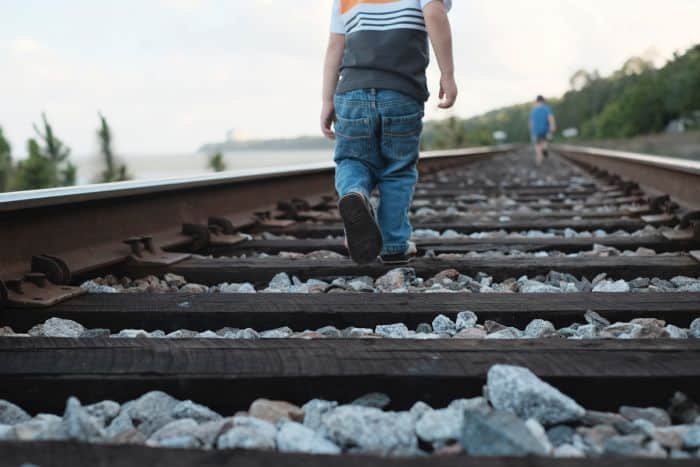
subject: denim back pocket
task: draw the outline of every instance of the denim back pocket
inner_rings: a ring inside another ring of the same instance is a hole
[[[369,157],[371,132],[370,119],[366,117],[360,118],[344,118],[337,115],[335,125],[336,141],[335,160],[338,161],[348,157],[357,158],[365,158]]]
[[[382,145],[385,157],[397,160],[409,160],[418,158],[420,145],[420,138],[423,126],[422,120],[424,114],[422,111],[417,113],[401,116],[391,116],[382,118]]]

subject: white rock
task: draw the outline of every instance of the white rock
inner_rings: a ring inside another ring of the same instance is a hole
[[[223,338],[223,336],[220,336],[213,331],[209,330],[205,330],[207,331],[200,332],[197,337],[202,338],[215,338],[213,339],[219,338]]]
[[[564,444],[553,449],[552,455],[557,458],[582,458],[586,457],[584,452],[580,449],[569,444]]]
[[[233,424],[232,428],[218,438],[217,445],[218,449],[250,449],[271,450],[276,448],[276,437],[277,431],[275,427],[272,423],[252,417],[242,416],[236,416],[233,420]]]
[[[171,412],[171,417],[178,419],[192,419],[199,423],[221,420],[222,416],[214,411],[203,405],[195,403],[190,400],[180,402],[174,406]]]
[[[548,293],[561,293],[561,289],[538,281],[530,280],[526,280],[524,281],[518,281],[519,285],[519,289],[521,293],[529,294]]]
[[[486,339],[503,339],[507,340],[512,339],[518,339],[522,337],[522,333],[518,329],[511,327],[507,327],[507,328],[491,333],[486,336]]]
[[[688,332],[683,329],[669,323],[665,328],[670,338],[675,339],[688,339]]]
[[[5,425],[13,425],[31,420],[31,417],[22,408],[6,400],[0,400],[0,424]]]
[[[470,311],[464,311],[459,313],[458,312],[456,323],[457,331],[461,331],[461,330],[474,327],[478,321],[478,317],[474,312]]]
[[[84,410],[91,416],[100,422],[103,427],[110,422],[119,414],[121,407],[119,403],[110,400],[106,400],[90,405],[84,406]]]
[[[135,427],[130,417],[126,411],[122,411],[120,414],[115,417],[105,431],[105,439],[113,439],[117,437],[122,434],[134,429]]]
[[[171,438],[176,438],[190,435],[198,426],[197,422],[192,419],[186,418],[173,421],[164,426],[152,434],[148,441],[152,445],[157,445],[162,441]]]
[[[322,416],[322,426],[327,436],[341,447],[357,447],[360,452],[382,454],[403,453],[417,450],[417,439],[415,435],[413,416],[408,412],[392,413],[369,407],[348,405],[337,407]]]
[[[425,413],[434,410],[429,405],[422,401],[418,401],[410,408],[409,412],[417,421]]]
[[[293,330],[288,327],[282,327],[274,329],[267,330],[260,333],[260,338],[267,339],[273,339],[288,338],[293,334]]]
[[[528,324],[524,332],[525,337],[532,338],[540,338],[544,336],[552,335],[556,333],[556,329],[553,324],[549,321],[540,319],[535,319]]]
[[[29,334],[45,337],[52,337],[75,338],[79,337],[86,329],[80,324],[74,321],[60,318],[50,318],[41,325],[35,327],[41,330],[36,334],[31,331],[35,328],[30,329]]]
[[[290,452],[316,454],[338,454],[342,451],[338,446],[318,433],[303,425],[295,422],[287,421],[283,421],[280,425],[276,437],[276,441],[277,447],[280,452]]]
[[[338,406],[338,403],[334,401],[328,401],[320,399],[314,399],[301,406],[304,413],[304,419],[303,421],[304,425],[313,430],[317,430],[321,426],[322,416],[326,413]]]
[[[375,328],[375,333],[378,335],[389,338],[403,338],[407,337],[408,333],[408,329],[405,324],[401,323],[395,323],[397,324],[381,325],[377,325]]]
[[[63,424],[67,438],[79,441],[97,441],[105,437],[105,432],[99,422],[85,411],[77,398],[71,397],[68,401],[63,417]]]
[[[439,333],[453,335],[456,333],[457,328],[455,323],[448,317],[440,313],[432,322],[432,326],[435,333]]]
[[[15,439],[14,430],[13,426],[10,425],[0,424],[0,441],[11,441]]]
[[[541,380],[527,368],[508,365],[495,365],[490,368],[487,378],[487,389],[490,402],[496,409],[510,411],[524,419],[533,418],[545,425],[577,420],[585,414],[585,410],[573,400],[549,384]]]
[[[696,318],[691,324],[689,330],[689,332],[692,337],[700,339],[700,318]]]
[[[286,273],[282,272],[277,274],[276,274],[270,282],[268,286],[269,289],[283,291],[287,289],[292,286],[292,282],[289,276]]]
[[[534,418],[529,418],[525,423],[526,426],[537,440],[539,441],[542,446],[542,449],[548,453],[551,453],[553,449],[552,445],[548,438],[543,426]]]
[[[117,334],[111,337],[116,338],[147,338],[151,336],[147,331],[140,329],[123,329]]]
[[[81,288],[85,290],[90,294],[111,294],[118,293],[117,289],[113,287],[98,284],[91,280],[81,283]]]
[[[248,283],[241,283],[243,284],[235,283],[226,283],[218,285],[217,290],[221,293],[227,294],[242,293],[256,293],[256,289],[252,284]]]
[[[607,293],[621,293],[630,292],[630,288],[626,281],[620,280],[614,282],[609,280],[604,280],[595,285],[592,292]]]
[[[447,409],[432,410],[425,412],[419,419],[416,424],[416,434],[423,440],[427,442],[445,442],[451,440],[457,440],[459,439],[464,417],[464,411],[455,409],[445,408]]]

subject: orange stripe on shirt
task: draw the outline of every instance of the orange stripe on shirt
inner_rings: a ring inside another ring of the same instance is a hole
[[[395,3],[401,0],[341,0],[341,15],[346,13],[356,6],[360,4],[378,4]]]

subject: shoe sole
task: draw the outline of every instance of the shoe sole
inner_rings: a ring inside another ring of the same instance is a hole
[[[410,264],[413,260],[415,258],[407,258],[409,259],[401,260],[387,260],[381,259],[382,264],[392,266],[398,266]]]
[[[339,211],[344,224],[349,253],[352,260],[359,264],[367,264],[375,261],[381,251],[383,243],[381,233],[377,224],[373,217],[369,207],[366,204],[364,197],[358,194],[349,194],[342,198],[339,203]]]

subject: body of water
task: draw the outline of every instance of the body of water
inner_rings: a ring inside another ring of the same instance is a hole
[[[119,161],[126,162],[130,173],[135,180],[151,179],[208,174],[213,172],[208,166],[208,156],[199,152],[189,154],[137,155],[118,155]],[[225,162],[228,170],[250,169],[330,161],[333,156],[332,151],[324,150],[279,150],[275,151],[259,150],[241,151],[224,153]],[[78,184],[94,183],[104,169],[103,162],[98,155],[80,158],[76,157],[72,160],[78,167]]]

